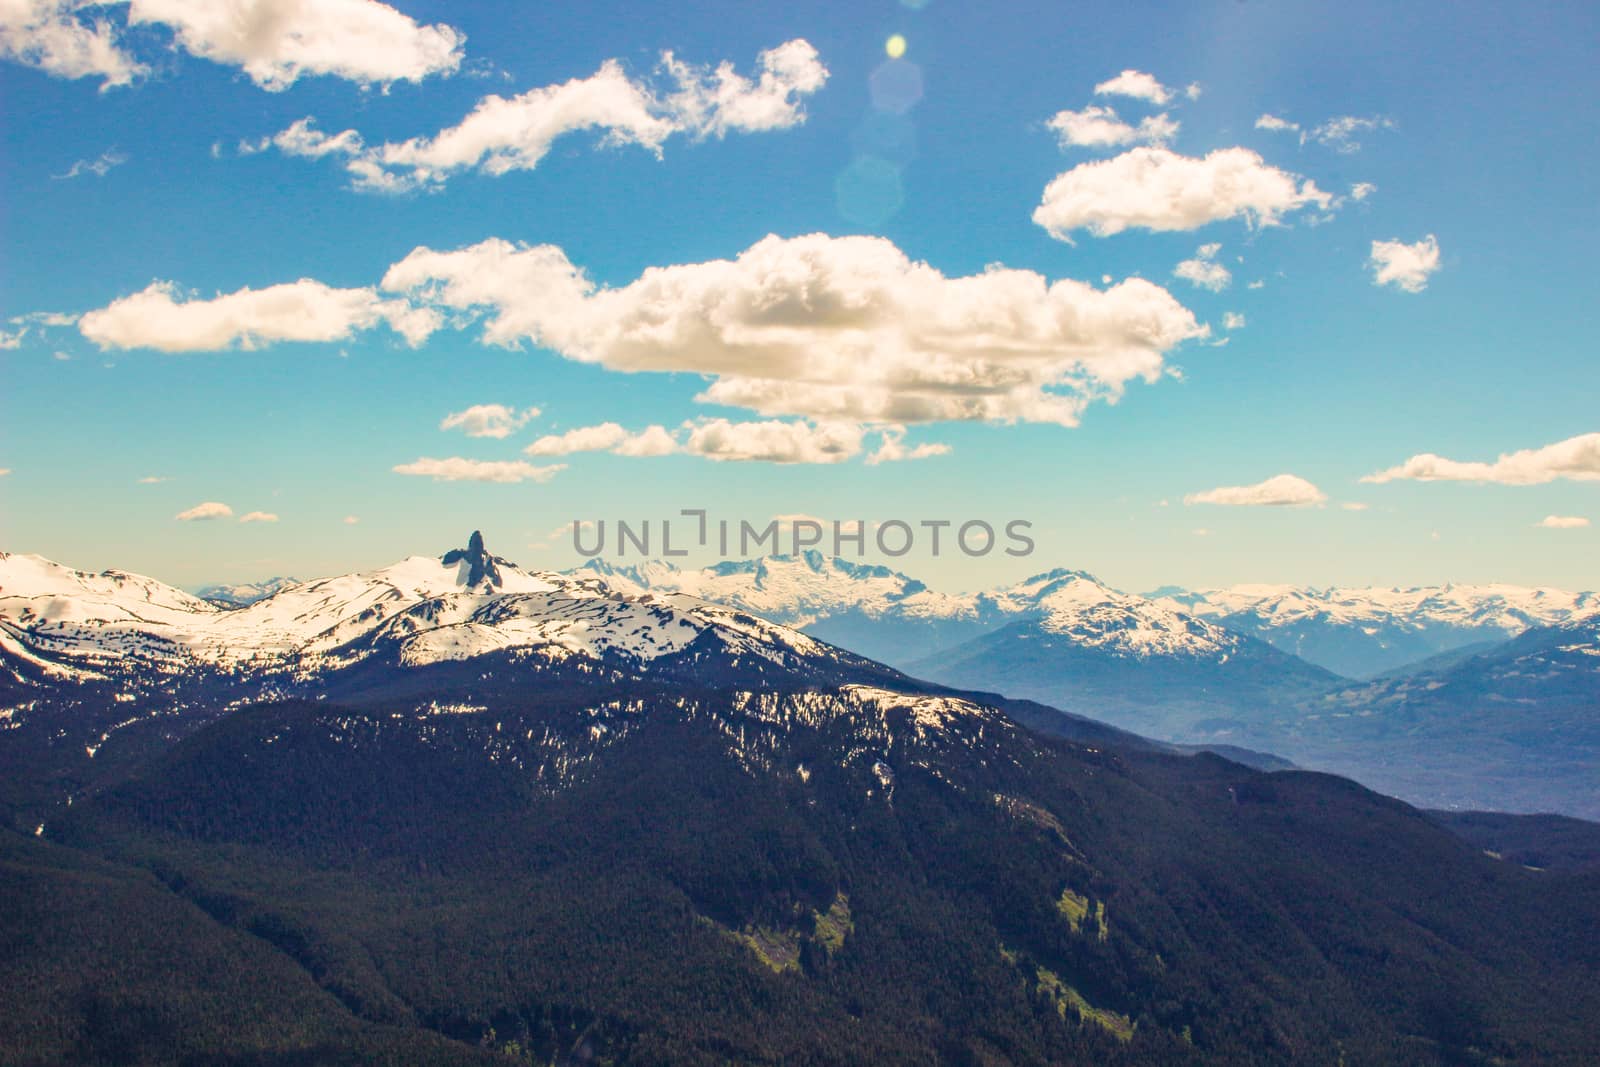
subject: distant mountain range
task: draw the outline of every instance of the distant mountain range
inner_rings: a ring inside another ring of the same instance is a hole
[[[296,583],[297,579],[286,577],[274,577],[257,582],[249,583],[211,585],[198,589],[196,596],[224,607],[243,607],[268,597]]]
[[[623,566],[595,560],[578,569],[626,582],[640,590],[683,592],[750,611],[902,668],[1019,619],[1069,611],[1073,603],[1115,602],[1150,622],[1130,632],[1168,632],[1167,648],[1194,647],[1170,629],[1176,613],[1259,639],[1284,652],[1347,678],[1368,678],[1465,646],[1508,639],[1532,627],[1557,625],[1600,613],[1600,593],[1504,585],[1448,585],[1435,587],[1326,589],[1251,585],[1200,591],[1166,587],[1139,597],[1113,589],[1084,572],[1058,569],[982,593],[940,593],[918,580],[885,567],[865,565],[811,551],[798,556],[774,556],[685,571],[663,561]],[[1066,578],[1086,584],[1064,595]],[[1205,627],[1188,628],[1204,645]],[[1118,646],[1131,650],[1132,634]]]
[[[1161,590],[1149,596],[1189,613],[1265,640],[1277,647],[1347,677],[1364,678],[1399,669],[1437,654],[1476,644],[1503,641],[1531,628],[1554,626],[1600,613],[1600,594],[1508,585],[1447,585],[1438,587],[1329,589],[1243,585],[1224,589],[1199,591]]]
[[[787,623],[933,682],[1025,698],[1165,740],[1271,751],[1306,766],[1331,768],[1389,792],[1429,805],[1562,811],[1600,818],[1600,742],[1586,724],[1600,705],[1600,661],[1580,650],[1593,648],[1592,622],[1600,617],[1600,595],[1499,585],[1381,590],[1324,590],[1245,586],[1193,594],[1168,588],[1148,597],[1120,592],[1079,571],[1056,570],[980,594],[944,594],[900,573],[809,553],[685,571],[660,562],[624,569],[595,561],[579,569],[640,592],[681,590]],[[1560,648],[1570,668],[1529,673],[1519,648]],[[1521,666],[1495,666],[1508,655]]]
[[[1600,816],[1600,746],[1588,712],[1600,703],[1600,660],[1592,655],[1594,595],[1495,586],[1387,593],[1240,592],[1144,597],[1113,590],[1080,571],[1056,570],[982,594],[941,594],[900,573],[809,553],[685,571],[660,562],[625,568],[594,562],[568,573],[526,571],[487,552],[480,539],[443,557],[414,557],[378,571],[290,584],[243,607],[226,607],[134,575],[86,575],[33,556],[0,557],[0,652],[21,695],[33,682],[71,681],[53,701],[79,699],[94,711],[68,714],[53,749],[73,774],[91,781],[137,737],[171,735],[176,716],[196,722],[235,703],[271,696],[333,697],[403,684],[394,669],[461,666],[501,653],[510,667],[559,674],[606,669],[724,682],[778,671],[814,679],[982,692],[1027,725],[1083,738],[1089,720],[1175,744],[1282,756],[1301,765],[1332,769],[1422,804]],[[1339,644],[1366,629],[1459,647],[1361,683],[1342,678],[1272,642]],[[134,702],[183,709],[130,717],[121,710]],[[1527,623],[1577,618],[1491,641]],[[1545,650],[1537,672],[1521,649]],[[1236,630],[1245,605],[1255,623]],[[403,683],[421,695],[420,676]]]
[[[1600,952],[1591,938],[1600,892],[1568,827],[1495,825],[1493,842],[1522,857],[1558,846],[1562,869],[1539,873],[1458,837],[1434,818],[1340,778],[1295,770],[1265,773],[1210,754],[1189,755],[1043,707],[939,687],[733,605],[601,574],[530,572],[494,555],[476,535],[464,547],[370,571],[295,584],[246,607],[226,608],[133,574],[84,574],[33,556],[0,556],[0,904],[0,988],[21,991],[0,1015],[0,1061],[11,1063],[1116,1063],[1162,1065],[1588,1062],[1600,1022]],[[990,599],[999,628],[963,639],[952,670],[995,659],[1002,682],[1067,661],[1059,686],[1152,674],[1239,686],[1230,665],[1308,685],[1325,674],[1249,636],[1060,571]],[[1512,702],[1552,674],[1581,702],[1588,635],[1546,640],[1531,630],[1496,667],[1468,658],[1486,692]]]

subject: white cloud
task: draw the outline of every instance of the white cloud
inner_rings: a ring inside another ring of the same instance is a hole
[[[146,476],[138,479],[138,484],[145,485],[152,485],[164,483],[171,479],[167,476]]]
[[[481,404],[472,406],[462,411],[449,414],[440,423],[440,430],[460,429],[470,437],[504,439],[540,414],[540,409],[532,407],[519,411],[509,406],[498,404]]]
[[[1254,485],[1218,488],[1185,496],[1184,501],[1186,505],[1207,504],[1233,506],[1297,506],[1320,505],[1326,501],[1326,495],[1311,482],[1291,474],[1281,474]]]
[[[141,292],[115,300],[109,306],[84,314],[78,322],[81,333],[101,348],[151,348],[166,352],[218,351],[237,346],[249,350],[280,341],[323,342],[347,339],[355,332],[386,322],[413,346],[420,345],[439,324],[438,313],[398,300],[381,299],[373,288],[337,289],[308,278],[255,290],[246,288],[210,299],[186,298],[172,282],[155,282]]]
[[[539,456],[568,455],[579,452],[606,451],[633,457],[653,457],[673,454],[681,450],[678,440],[662,426],[654,425],[636,433],[628,431],[617,423],[608,422],[599,425],[577,428],[558,435],[547,435],[536,440],[524,450],[527,454]]]
[[[1416,293],[1425,290],[1429,277],[1440,268],[1440,250],[1434,235],[1430,234],[1418,242],[1406,244],[1398,240],[1372,242],[1369,263],[1374,272],[1374,285],[1391,284],[1407,292]]]
[[[654,268],[621,289],[598,288],[555,246],[520,246],[496,239],[446,253],[420,247],[388,271],[382,285],[426,303],[485,315],[484,341],[513,347],[527,340],[573,359],[623,371],[685,372],[713,378],[699,399],[774,416],[799,416],[819,421],[1023,420],[1074,425],[1090,400],[1117,398],[1130,380],[1158,380],[1166,351],[1207,331],[1165,290],[1137,277],[1103,290],[1070,279],[1051,283],[1036,273],[994,266],[977,275],[950,279],[926,264],[913,262],[885,238],[820,236],[768,237],[733,259]]]
[[[344,525],[357,525],[360,521],[359,517],[354,515],[347,515],[341,520]]]
[[[275,514],[262,511],[252,511],[247,513],[239,518],[239,523],[278,523],[279,517]]]
[[[1300,128],[1299,124],[1271,114],[1262,114],[1254,123],[1255,128],[1275,132],[1298,132]]]
[[[233,510],[224,503],[213,501],[207,501],[179,513],[174,517],[179,521],[205,521],[233,517]]]
[[[1230,311],[1224,313],[1223,320],[1223,329],[1231,331],[1243,328],[1246,324],[1246,317],[1240,313]]]
[[[430,75],[448,75],[459,69],[465,36],[449,25],[424,25],[376,0],[211,0],[133,0],[128,15],[129,25],[159,25],[172,30],[178,44],[193,55],[243,70],[257,85],[272,92],[288,88],[302,75],[333,75],[365,86],[400,81],[419,82]]]
[[[771,420],[755,422],[734,422],[724,419],[709,419],[692,426],[683,447],[687,453],[718,461],[753,461],[783,464],[828,464],[842,462],[860,453],[863,434],[862,427],[841,423],[812,424],[796,421]]]
[[[396,465],[393,472],[405,475],[430,477],[437,481],[475,481],[501,483],[516,483],[525,481],[548,482],[558,472],[565,469],[565,464],[538,466],[522,461],[481,461],[458,457],[438,459],[423,457],[411,463]]]
[[[734,422],[721,418],[686,422],[676,433],[656,424],[634,433],[613,422],[578,428],[538,439],[523,451],[533,456],[563,456],[581,452],[603,451],[625,456],[646,457],[681,454],[723,461],[832,464],[847,460],[861,453],[863,438],[872,431],[880,434],[880,447],[866,458],[868,464],[925,458],[949,453],[949,445],[923,444],[908,448],[902,444],[906,429],[896,425],[873,428],[839,422],[782,421]]]
[[[1536,525],[1541,528],[1556,529],[1576,529],[1590,527],[1590,520],[1584,517],[1548,515]]]
[[[116,25],[105,16],[104,6],[84,4],[76,0],[3,0],[0,4],[0,56],[62,78],[100,77],[102,90],[128,85],[149,70],[121,48]]]
[[[11,332],[0,330],[0,350],[14,350],[19,348],[27,332],[27,327]]]
[[[1367,118],[1354,116],[1342,116],[1328,120],[1309,131],[1301,140],[1308,138],[1342,153],[1358,152],[1362,145],[1356,139],[1357,135],[1381,129],[1392,129],[1396,124],[1390,119],[1379,116]]]
[[[1467,462],[1452,460],[1430,453],[1416,455],[1399,465],[1362,478],[1363,482],[1381,484],[1401,480],[1481,482],[1513,486],[1544,484],[1560,479],[1583,481],[1600,480],[1600,432],[1576,436],[1541,448],[1502,454],[1493,462]]]
[[[903,427],[887,427],[882,430],[879,448],[868,456],[865,462],[869,465],[876,465],[887,462],[916,460],[949,454],[952,448],[947,444],[930,442],[918,444],[908,448],[903,443],[906,431]]]
[[[1097,95],[1117,95],[1144,100],[1159,106],[1168,104],[1173,98],[1175,91],[1161,84],[1153,75],[1128,68],[1115,77],[1096,85],[1093,92]],[[1193,84],[1185,91],[1190,99],[1197,98],[1200,92],[1199,84]]]
[[[447,25],[425,26],[378,0],[132,0],[127,4],[86,0],[5,0],[0,3],[0,55],[64,78],[101,77],[102,89],[129,84],[150,70],[128,52],[121,28],[108,15],[110,9],[125,7],[128,27],[156,26],[172,32],[175,46],[201,58],[239,68],[259,86],[270,91],[284,90],[303,75],[333,75],[365,86],[453,73],[461,64],[464,35]]]
[[[1369,504],[1361,502],[1344,502],[1339,506],[1344,510],[1358,512],[1369,510]]]
[[[1062,147],[1113,147],[1131,144],[1165,144],[1176,136],[1180,126],[1165,114],[1147,117],[1134,126],[1122,120],[1112,108],[1092,105],[1080,111],[1062,110],[1047,121],[1047,127],[1056,133]]]
[[[12,473],[12,469],[8,468],[0,468],[0,477],[8,476]]]
[[[1377,191],[1377,185],[1367,182],[1358,182],[1353,185],[1350,192],[1350,198],[1358,202],[1364,200]]]
[[[739,75],[727,61],[713,69],[681,62],[669,52],[661,55],[662,86],[629,77],[619,60],[607,60],[594,75],[530,90],[513,97],[486,95],[462,121],[431,136],[367,147],[355,129],[331,135],[318,131],[309,116],[264,141],[242,147],[251,152],[271,144],[288,154],[317,158],[329,155],[343,156],[354,187],[363,191],[398,192],[439,186],[459,171],[472,170],[496,176],[537,167],[555,140],[568,133],[590,129],[602,131],[604,145],[637,145],[659,155],[666,139],[678,133],[698,139],[792,127],[804,122],[803,99],[821,89],[829,74],[813,47],[801,38],[760,53],[756,78]]]
[[[1056,177],[1047,186],[1032,219],[1060,240],[1069,240],[1073,232],[1084,228],[1103,238],[1134,227],[1157,231],[1192,230],[1212,222],[1242,217],[1255,226],[1277,225],[1284,214],[1312,205],[1326,211],[1333,206],[1333,196],[1318,189],[1313,182],[1266,164],[1256,152],[1237,147],[1216,150],[1201,158],[1186,157],[1160,147],[1138,147],[1110,159],[1083,163]]]
[[[92,160],[84,159],[76,160],[63,174],[52,176],[58,180],[69,180],[91,173],[97,177],[104,177],[111,169],[128,161],[129,157],[113,147]]]
[[[1174,271],[1174,275],[1202,288],[1217,292],[1224,290],[1231,284],[1232,276],[1227,268],[1214,260],[1222,245],[1215,243],[1208,243],[1198,248],[1195,257],[1179,263]]]

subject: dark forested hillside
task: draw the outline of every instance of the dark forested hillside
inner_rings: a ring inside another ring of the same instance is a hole
[[[231,714],[51,821],[40,839],[5,838],[2,981],[14,996],[0,1034],[4,1062],[262,1062],[789,1063],[1592,1063],[1600,1011],[1600,955],[1583,936],[1600,907],[1600,879],[1536,874],[1486,856],[1416,811],[1336,778],[1299,772],[1263,774],[1224,760],[1087,746],[1033,735],[978,704],[857,687],[760,693],[633,685],[558,696],[507,697],[480,711],[422,715],[409,702],[271,704]]]

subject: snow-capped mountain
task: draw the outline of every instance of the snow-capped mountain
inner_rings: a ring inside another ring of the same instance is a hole
[[[623,567],[595,560],[572,573],[597,574],[639,592],[681,592],[760,615],[902,669],[1018,620],[1058,617],[1058,633],[1078,633],[1084,640],[1146,655],[1211,653],[1227,644],[1208,629],[1178,619],[1195,620],[1260,639],[1282,651],[1347,677],[1370,677],[1448,651],[1480,643],[1505,641],[1531,627],[1554,625],[1600,613],[1600,594],[1499,584],[1381,589],[1249,585],[1194,591],[1168,587],[1139,597],[1112,589],[1083,572],[1060,569],[979,593],[947,593],[887,567],[864,565],[810,551],[797,556],[772,556],[686,571],[661,560]],[[1098,614],[1106,621],[1103,633],[1089,617]]]
[[[1534,627],[1558,625],[1600,613],[1600,594],[1498,584],[1407,588],[1316,589],[1289,586],[1247,585],[1200,591],[1161,590],[1151,596],[1178,609],[1262,639],[1283,650],[1350,677],[1369,677],[1420,661],[1435,654],[1485,642],[1502,642]]]
[[[684,570],[660,561],[624,568],[593,560],[573,574],[598,574],[638,591],[680,592],[738,608],[803,630],[830,642],[903,669],[934,654],[1023,619],[1040,621],[1056,634],[1071,634],[1090,647],[1137,657],[1226,655],[1238,642],[1229,631],[1195,619],[1179,609],[1109,588],[1085,572],[1057,568],[1017,583],[978,593],[942,594],[901,573],[808,552],[798,556],[776,556],[721,564],[702,570]]]
[[[243,607],[261,600],[297,583],[297,578],[279,576],[252,583],[216,584],[206,586],[198,590],[195,595],[224,607]]]
[[[862,662],[807,635],[734,609],[680,594],[620,588],[599,577],[530,571],[488,554],[476,532],[468,548],[437,557],[415,556],[378,570],[292,584],[245,607],[226,608],[141,576],[111,571],[87,575],[36,556],[0,554],[0,646],[15,674],[103,680],[143,678],[148,682],[196,673],[240,678],[271,677],[278,685],[312,680],[376,657],[410,668],[510,651],[554,663],[576,657],[597,660],[616,658],[642,668],[665,657],[716,650],[730,659],[748,657],[788,666],[812,656],[830,662]]]

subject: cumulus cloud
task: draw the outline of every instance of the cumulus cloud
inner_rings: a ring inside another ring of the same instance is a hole
[[[1256,484],[1247,486],[1222,487],[1185,496],[1184,501],[1186,505],[1205,504],[1232,506],[1299,506],[1320,505],[1326,501],[1326,495],[1311,482],[1291,474],[1281,474]]]
[[[278,515],[262,511],[251,511],[240,517],[239,522],[243,524],[254,523],[275,523],[279,521]]]
[[[1255,128],[1275,132],[1298,132],[1301,128],[1299,124],[1271,114],[1262,114],[1254,123]]]
[[[1174,271],[1174,275],[1195,285],[1216,292],[1224,290],[1231,284],[1232,276],[1228,269],[1215,260],[1222,246],[1216,243],[1209,243],[1199,247],[1194,257],[1179,263]]]
[[[255,290],[248,287],[209,299],[186,297],[174,283],[157,281],[138,293],[115,300],[109,306],[83,314],[78,324],[83,336],[103,349],[149,348],[171,353],[224,350],[236,346],[248,350],[279,341],[324,342],[342,340],[384,321],[414,347],[421,344],[439,325],[438,313],[398,300],[382,298],[371,288],[337,289],[308,278]]]
[[[128,85],[149,70],[121,47],[118,26],[106,16],[105,6],[84,4],[75,0],[5,0],[0,3],[0,57],[67,79],[94,77],[102,78],[101,90]]]
[[[1377,185],[1367,182],[1358,182],[1353,185],[1350,192],[1350,198],[1358,202],[1364,200],[1377,191]]]
[[[481,404],[447,415],[441,422],[439,428],[446,431],[457,429],[472,437],[504,439],[541,413],[539,408],[532,407],[519,411],[509,406],[498,404]]]
[[[949,454],[952,448],[945,443],[930,442],[922,443],[909,447],[904,444],[906,432],[903,427],[889,427],[882,430],[879,447],[866,458],[867,465],[878,465],[883,463],[916,460]]]
[[[52,176],[58,180],[70,180],[86,174],[92,174],[97,177],[104,177],[111,169],[128,161],[130,157],[114,148],[106,151],[94,159],[81,159],[76,161],[62,174]]]
[[[1283,215],[1312,205],[1325,211],[1333,206],[1333,197],[1317,188],[1314,182],[1266,164],[1256,152],[1238,147],[1215,150],[1202,158],[1185,157],[1161,147],[1139,147],[1109,159],[1083,163],[1051,180],[1032,219],[1058,239],[1070,241],[1073,232],[1085,229],[1096,236],[1110,236],[1131,228],[1164,231],[1189,231],[1212,222],[1241,217],[1254,226],[1278,225]]]
[[[214,501],[206,501],[179,513],[174,518],[179,521],[206,521],[233,517],[233,510],[227,504]]]
[[[1585,528],[1590,525],[1590,520],[1584,517],[1549,515],[1536,525],[1541,528],[1554,529],[1572,529]]]
[[[1381,484],[1401,480],[1481,482],[1512,486],[1544,484],[1561,479],[1580,481],[1600,480],[1600,433],[1588,433],[1543,447],[1502,454],[1493,462],[1456,461],[1431,453],[1419,454],[1394,467],[1363,477],[1362,482]]]
[[[394,472],[405,475],[430,477],[437,481],[473,481],[503,483],[517,483],[527,481],[545,483],[566,468],[564,464],[540,466],[522,461],[482,461],[459,457],[437,459],[425,457],[410,463],[398,465],[392,468]]]
[[[1369,265],[1374,273],[1374,285],[1389,284],[1409,293],[1421,292],[1426,288],[1429,277],[1440,268],[1440,250],[1434,235],[1430,234],[1415,243],[1407,244],[1398,240],[1372,241]]]
[[[1180,125],[1164,113],[1142,119],[1136,127],[1122,120],[1112,108],[1092,105],[1080,111],[1062,110],[1045,123],[1057,136],[1062,147],[1114,147],[1132,144],[1165,144],[1177,135]]]
[[[676,134],[698,139],[787,128],[804,122],[803,99],[821,89],[829,74],[814,48],[804,39],[795,39],[760,54],[755,78],[739,74],[728,61],[713,68],[687,63],[663,52],[656,81],[631,78],[618,60],[607,60],[593,75],[531,90],[512,97],[486,95],[462,121],[431,136],[367,146],[355,129],[329,135],[316,129],[313,118],[301,119],[273,137],[245,147],[248,152],[272,145],[287,154],[308,157],[340,156],[357,190],[391,192],[437,187],[457,173],[469,170],[496,176],[537,167],[555,140],[573,131],[598,130],[606,146],[636,145],[659,155],[666,140]]]
[[[1232,331],[1245,327],[1246,323],[1246,317],[1241,313],[1229,311],[1224,313],[1223,320],[1223,327],[1225,330]]]
[[[1163,85],[1153,75],[1128,68],[1115,77],[1094,86],[1095,95],[1118,95],[1143,100],[1159,106],[1165,105],[1173,100],[1176,91]],[[1185,93],[1192,99],[1199,96],[1199,85],[1191,85]]]
[[[1023,420],[1073,425],[1091,399],[1116,399],[1132,379],[1155,381],[1162,373],[1164,352],[1207,331],[1164,289],[1138,278],[1102,290],[1073,280],[1049,282],[1037,273],[994,267],[974,276],[951,278],[910,258],[883,238],[813,235],[789,239],[767,237],[733,259],[655,268],[617,289],[596,287],[556,246],[520,246],[496,239],[446,253],[420,247],[386,273],[382,286],[426,303],[484,316],[484,341],[505,346],[533,342],[570,358],[622,371],[684,372],[712,378],[699,400],[754,410],[765,416],[797,416],[823,421]]]
[[[1353,153],[1360,150],[1361,144],[1357,139],[1358,135],[1381,129],[1393,129],[1395,124],[1391,119],[1379,116],[1372,117],[1340,116],[1329,120],[1315,127],[1302,136],[1302,140],[1311,140],[1345,154]]]
[[[530,444],[524,452],[537,456],[569,455],[577,452],[604,451],[620,455],[642,457],[684,454],[719,461],[767,462],[782,464],[831,464],[845,461],[859,454],[867,430],[858,424],[775,420],[739,422],[718,418],[686,422],[676,433],[656,424],[634,433],[613,422],[577,428],[558,435],[548,435]],[[902,428],[888,428],[884,435],[897,431],[903,435]]]
[[[863,433],[861,426],[839,423],[812,424],[796,421],[773,420],[735,423],[725,419],[709,419],[692,426],[684,445],[686,452],[716,461],[755,461],[782,464],[828,464],[842,462],[860,453]]]
[[[636,456],[665,455],[677,451],[677,443],[663,426],[651,426],[635,435],[614,421],[596,425],[576,428],[563,433],[540,437],[524,449],[526,454],[537,456],[562,456],[583,452],[601,451],[616,452]]]
[[[270,91],[284,90],[303,75],[330,75],[363,85],[386,84],[398,81],[419,82],[430,75],[455,73],[461,63],[464,34],[444,24],[425,26],[389,6],[372,0],[212,0],[133,0],[128,13],[129,25],[158,25],[171,30],[178,45],[195,56],[240,69],[259,86]]]
[[[0,350],[14,350],[19,348],[27,332],[26,327],[15,331],[0,330]]]
[[[0,54],[63,78],[102,77],[102,89],[128,84],[149,70],[126,50],[122,28],[106,16],[109,9],[126,7],[127,27],[152,26],[172,32],[174,45],[198,57],[239,69],[264,90],[284,90],[303,75],[332,75],[366,86],[454,73],[461,64],[464,34],[446,25],[425,26],[378,0],[133,0],[127,4],[86,2],[82,0],[7,0],[0,4]]]

